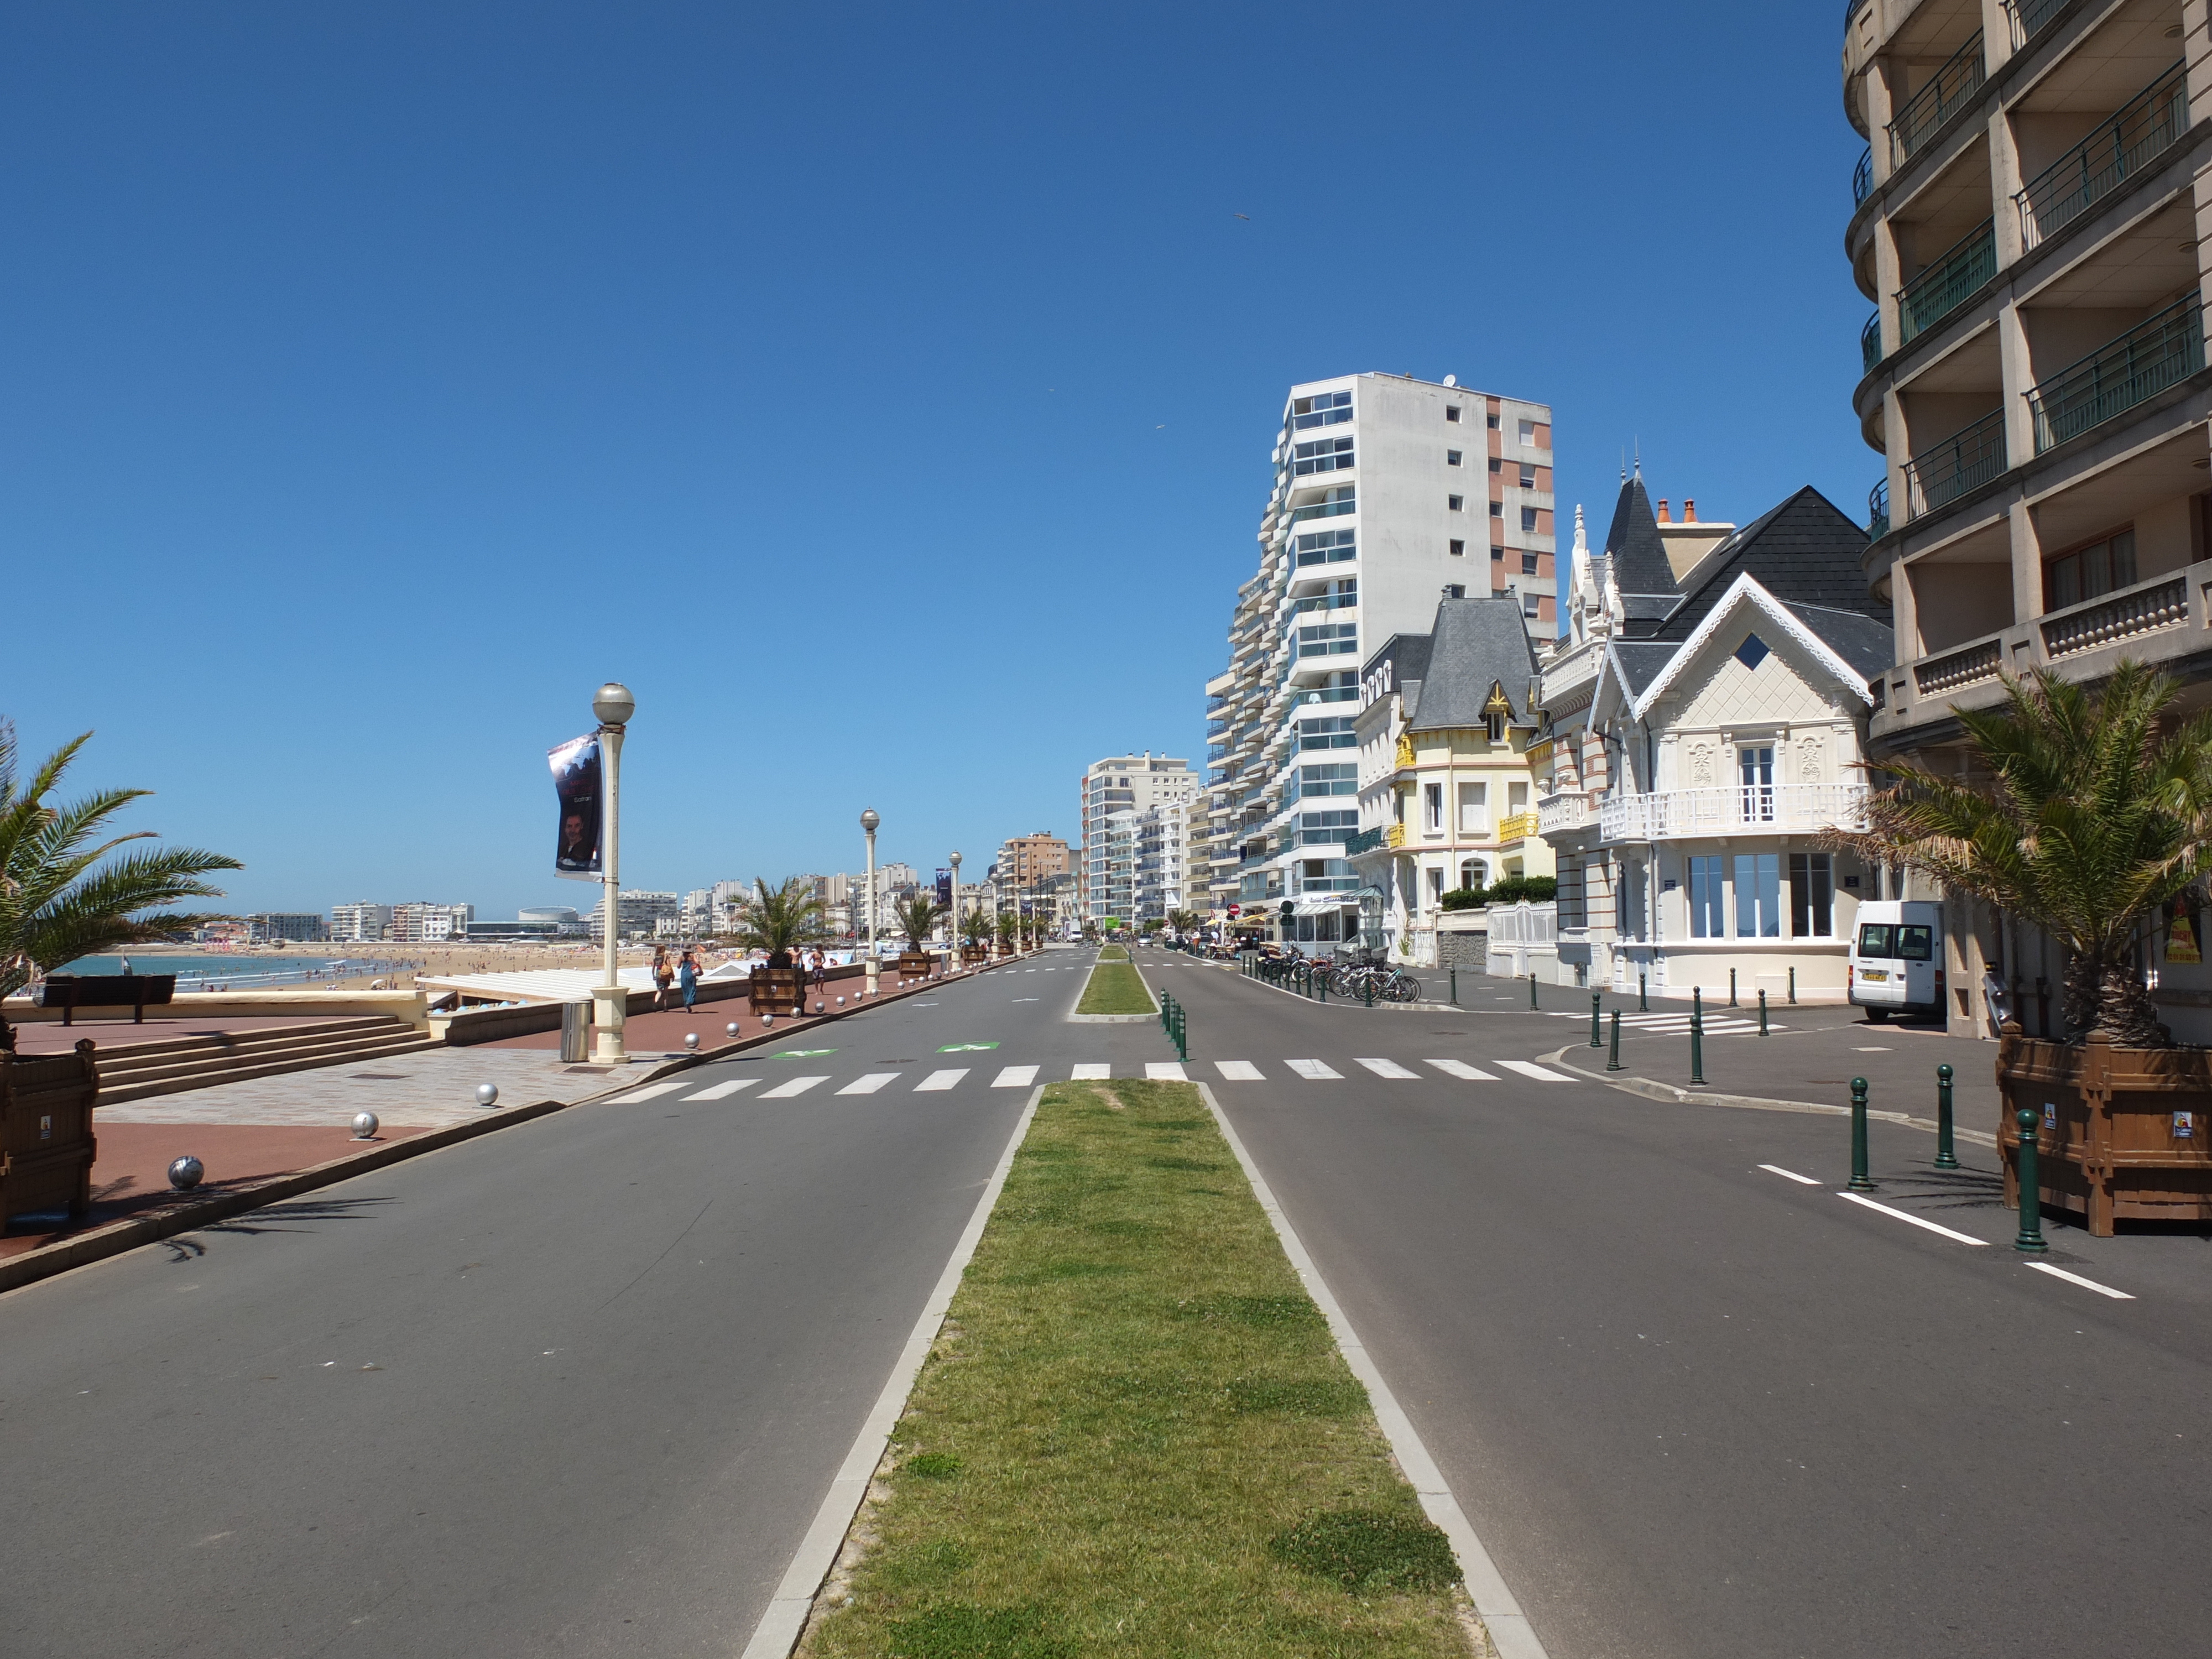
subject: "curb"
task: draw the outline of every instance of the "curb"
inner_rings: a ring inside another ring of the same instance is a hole
[[[1555,1066],[1585,1079],[1643,1097],[1673,1103],[1842,1116],[1851,1115],[1848,1106],[1692,1091],[1635,1075],[1612,1075],[1586,1071],[1565,1059],[1570,1047],[1538,1057],[1540,1063]],[[1940,1126],[1933,1120],[1897,1111],[1869,1109],[1869,1120],[1894,1123],[1936,1133]],[[1997,1143],[1994,1135],[1954,1125],[1954,1136],[1994,1150]]]
[[[349,1153],[322,1164],[121,1219],[0,1262],[0,1294],[263,1206],[571,1107],[600,1103],[656,1079],[781,1039],[777,1033],[765,1033],[695,1054],[682,1054],[599,1092],[571,1101],[546,1100],[493,1111],[480,1118]],[[792,1029],[803,1030],[943,986],[938,980],[880,995],[874,1002],[809,1018]]]

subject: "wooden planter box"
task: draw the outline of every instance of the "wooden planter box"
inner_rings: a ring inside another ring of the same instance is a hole
[[[963,964],[970,965],[988,961],[989,955],[989,947],[983,945],[963,945],[960,953],[960,960]]]
[[[911,980],[928,978],[933,968],[933,958],[928,951],[901,951],[897,960],[897,972],[902,978]]]
[[[1012,957],[1015,953],[1015,949],[1012,942],[1000,942],[997,947],[997,955],[1001,958]]]
[[[2199,1221],[2212,1219],[2212,1050],[2121,1048],[2097,1032],[2077,1046],[2027,1037],[2016,1024],[2006,1025],[1996,1067],[2002,1108],[1998,1133],[2008,1206],[2019,1200],[2015,1111],[2025,1106],[2037,1115],[2041,1202],[2081,1218],[2093,1237],[2111,1237],[2118,1218]]]
[[[96,1153],[91,1116],[99,1084],[93,1041],[77,1041],[73,1054],[18,1059],[0,1052],[0,1226],[19,1215],[65,1209],[75,1218],[88,1214],[91,1202],[91,1171]]]
[[[807,971],[801,968],[769,969],[756,967],[749,978],[749,1000],[751,1011],[757,1014],[797,1014],[804,1012],[807,987]]]

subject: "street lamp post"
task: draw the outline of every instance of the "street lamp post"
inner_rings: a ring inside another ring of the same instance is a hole
[[[960,868],[963,857],[957,849],[949,854],[951,873],[951,902],[947,921],[949,946],[948,972],[957,971],[959,966],[960,885]]]
[[[592,708],[599,720],[604,770],[603,847],[603,889],[604,983],[594,989],[594,1064],[617,1065],[625,1063],[624,1031],[627,998],[618,975],[618,786],[620,755],[627,723],[635,708],[634,696],[620,683],[608,682],[593,695]]]
[[[878,994],[879,969],[877,947],[876,833],[880,822],[879,817],[872,808],[864,810],[860,820],[866,836],[866,854],[867,955],[865,972],[866,994],[872,999]]]

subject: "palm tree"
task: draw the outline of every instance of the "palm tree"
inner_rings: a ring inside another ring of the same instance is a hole
[[[894,909],[897,925],[905,936],[909,951],[921,952],[937,921],[945,910],[930,894],[918,893],[897,903]]]
[[[823,905],[808,878],[793,876],[771,890],[763,878],[756,878],[756,892],[738,903],[735,941],[745,948],[766,951],[769,968],[791,967],[794,948],[823,938]]]
[[[1012,950],[1018,925],[1016,917],[1010,914],[1001,914],[997,920],[997,937],[1002,947]]]
[[[2212,712],[2171,721],[2178,682],[2130,660],[2119,665],[2096,696],[2039,667],[2025,678],[2004,678],[2008,704],[1994,710],[1957,710],[1980,776],[1961,776],[1898,761],[1883,764],[1896,781],[1871,798],[1867,832],[1832,834],[1833,843],[1875,862],[1911,865],[2042,930],[2065,948],[2063,1021],[2075,1036],[2101,1029],[2124,1047],[2171,1046],[2135,960],[2147,920],[2212,873]]]
[[[971,946],[980,946],[988,943],[992,931],[992,921],[989,913],[978,906],[969,910],[962,923],[961,928],[963,942]]]
[[[108,857],[125,842],[155,837],[154,830],[118,835],[91,845],[121,807],[153,792],[141,789],[103,790],[67,805],[55,806],[46,799],[91,733],[83,734],[51,755],[19,788],[16,775],[16,743],[13,723],[0,719],[0,998],[15,994],[33,977],[79,958],[129,944],[173,939],[215,916],[166,909],[183,898],[222,897],[222,891],[198,878],[214,871],[242,869],[238,860],[195,848],[176,848]],[[13,1049],[13,1032],[0,1018],[0,1048]]]

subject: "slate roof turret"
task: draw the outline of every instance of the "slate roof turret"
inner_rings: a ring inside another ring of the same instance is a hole
[[[1534,655],[1520,607],[1514,599],[1468,599],[1440,601],[1431,635],[1427,665],[1417,704],[1408,720],[1409,731],[1481,727],[1494,690],[1502,690],[1516,725],[1534,725],[1536,718],[1530,700],[1537,678]]]

